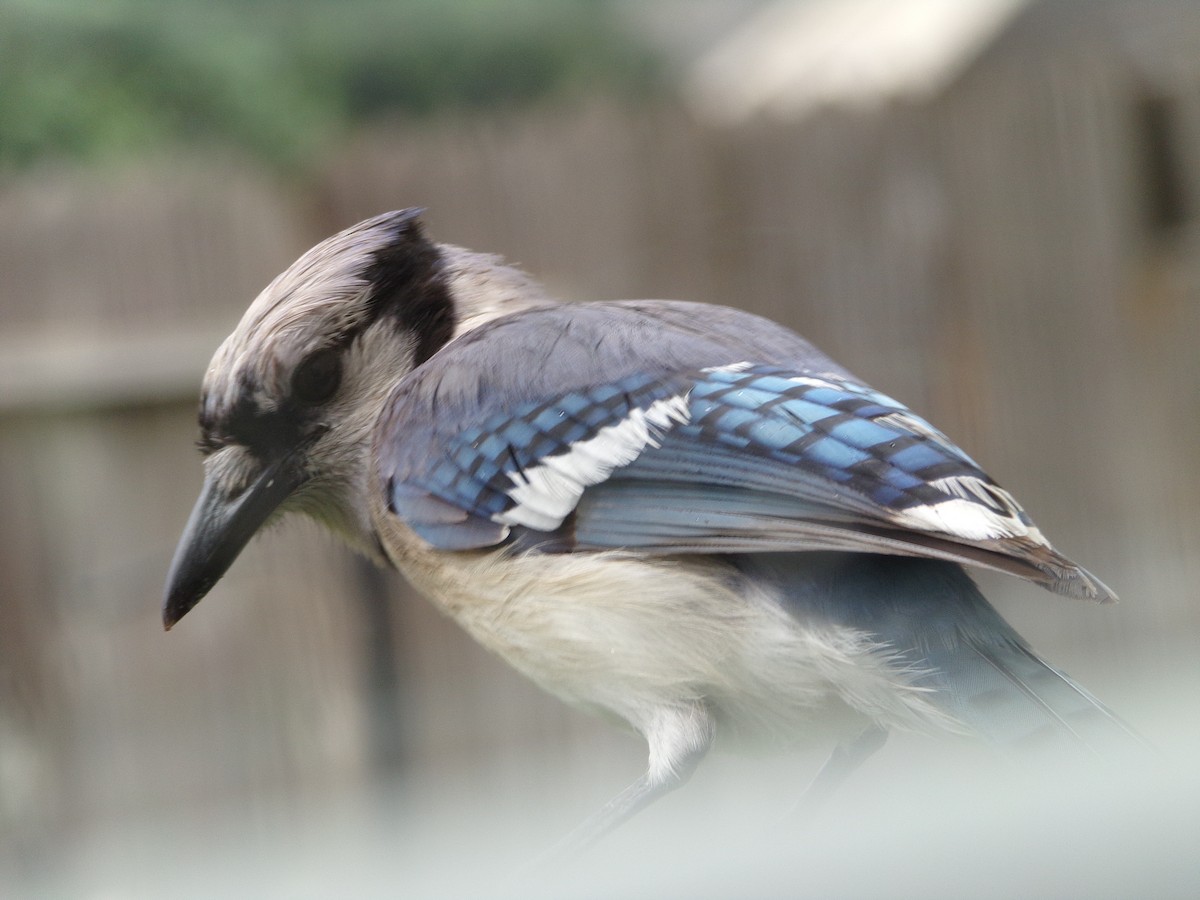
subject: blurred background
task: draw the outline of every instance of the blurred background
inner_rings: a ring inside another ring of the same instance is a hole
[[[1200,887],[1197,698],[1200,686],[1200,5],[1191,0],[260,0],[0,0],[0,895],[105,898],[180,896],[737,896],[871,896],[1130,896],[1195,896]],[[1097,693],[1163,749],[1162,771],[1070,787],[1070,770],[1016,790],[966,748],[901,736],[868,764],[819,832],[781,837],[777,827],[829,748],[761,760],[711,759],[688,788],[648,811],[562,884],[514,887],[508,876],[643,770],[642,742],[545,697],[470,642],[394,576],[372,569],[302,522],[258,538],[212,595],[169,635],[159,625],[161,581],[201,481],[194,412],[206,360],[264,284],[314,242],[373,213],[416,204],[437,239],[507,255],[571,300],[658,296],[735,304],[779,319],[946,430],[1022,501],[1057,547],[1110,583],[1124,601],[1114,609],[1086,606],[1001,577],[980,577],[989,596],[1038,649]]]

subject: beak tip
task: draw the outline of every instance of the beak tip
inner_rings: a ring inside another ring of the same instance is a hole
[[[170,631],[199,601],[203,597],[203,593],[196,595],[189,595],[180,596],[178,592],[169,592],[164,601],[162,611],[162,620],[164,631]]]

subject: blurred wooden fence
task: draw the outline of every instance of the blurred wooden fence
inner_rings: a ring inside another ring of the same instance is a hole
[[[360,137],[310,190],[277,184],[239,161],[181,158],[147,172],[46,172],[0,188],[0,840],[18,868],[46,850],[48,836],[140,810],[189,806],[199,817],[231,795],[283,795],[305,804],[305,785],[353,782],[398,772],[416,777],[469,759],[473,790],[526,792],[537,783],[521,761],[541,742],[584,766],[632,776],[640,765],[640,747],[541,697],[388,577],[365,568],[313,529],[294,527],[260,538],[209,599],[168,636],[157,625],[160,584],[200,479],[192,410],[206,358],[263,284],[317,238],[385,208],[423,205],[436,238],[508,255],[571,299],[665,295],[740,305],[793,325],[863,376],[940,423],[1023,501],[1062,550],[1100,573],[1127,601],[1115,610],[1087,609],[999,579],[988,584],[1022,631],[1098,691],[1112,697],[1147,660],[1200,644],[1195,585],[1200,581],[1200,383],[1195,204],[1200,203],[1200,109],[1195,92],[1148,96],[1123,67],[1085,56],[1065,69],[992,61],[929,105],[709,131],[673,109],[549,111],[503,120],[397,126]],[[1156,162],[1154,114],[1169,116],[1173,168],[1164,174]],[[1184,204],[1164,221],[1145,200],[1164,177]]]

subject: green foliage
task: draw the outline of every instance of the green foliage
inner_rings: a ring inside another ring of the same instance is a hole
[[[617,25],[612,0],[0,0],[0,167],[19,167],[49,156],[89,159],[135,156],[172,143],[233,145],[282,168],[303,167],[349,127],[387,115],[426,115],[442,110],[517,104],[591,89],[630,95],[651,89],[657,72],[651,53]]]

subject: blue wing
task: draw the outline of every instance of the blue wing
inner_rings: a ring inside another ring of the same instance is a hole
[[[929,556],[979,564],[1018,574],[1064,593],[1107,599],[1105,587],[1053,550],[1021,507],[940,431],[896,401],[837,371],[817,371],[810,365],[723,359],[683,370],[653,366],[646,363],[614,378],[573,385],[564,371],[562,391],[541,388],[534,398],[479,402],[468,421],[440,419],[416,438],[395,431],[394,444],[405,447],[386,476],[391,509],[432,545],[451,550],[495,545],[517,533],[548,550],[573,551],[630,548],[657,553],[846,550]]]

